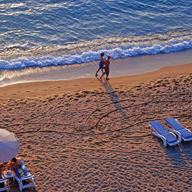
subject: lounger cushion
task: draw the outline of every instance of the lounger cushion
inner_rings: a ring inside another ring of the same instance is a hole
[[[188,130],[184,129],[179,131],[180,132],[182,137],[184,138],[188,138],[192,137],[192,135]]]
[[[14,171],[17,177],[20,178],[24,176],[26,176],[30,173],[19,168],[16,169],[14,169]]]
[[[174,134],[168,133],[163,135],[169,143],[177,141],[177,138],[172,135]]]
[[[20,168],[18,168],[14,169],[14,171],[17,177],[20,178],[24,176],[30,175],[29,174],[29,172],[26,167],[24,163],[21,158],[19,158],[21,162],[21,164]]]
[[[184,129],[184,127],[177,121],[173,118],[168,118],[164,120],[166,121],[166,122],[172,126],[170,127],[174,127],[174,129],[178,131],[179,130]]]
[[[157,120],[155,121],[150,122],[150,123],[157,132],[162,135],[170,132]]]
[[[190,132],[181,125],[176,119],[172,118],[168,118],[164,120],[172,127],[172,128],[180,133],[182,138],[186,138],[184,139],[190,138],[192,137],[192,133]]]

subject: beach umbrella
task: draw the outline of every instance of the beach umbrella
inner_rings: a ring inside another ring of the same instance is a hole
[[[19,148],[19,142],[14,133],[8,131],[4,129],[0,129],[0,163],[2,163],[6,162],[10,160],[17,155]]]

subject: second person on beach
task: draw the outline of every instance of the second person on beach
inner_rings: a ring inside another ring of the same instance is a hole
[[[104,56],[104,52],[102,52],[100,56],[99,67],[95,74],[95,77],[99,76],[98,75],[98,73],[101,69],[102,73],[103,76],[104,61],[103,56]]]
[[[109,80],[109,77],[108,79],[110,69],[109,68],[111,56],[109,54],[106,60],[105,58],[105,67],[104,65],[105,72],[104,71],[100,78],[101,79],[102,78],[104,74],[106,74],[106,80]]]

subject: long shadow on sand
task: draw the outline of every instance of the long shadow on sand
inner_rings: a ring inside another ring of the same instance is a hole
[[[98,79],[102,84],[109,95],[111,100],[115,107],[115,108],[119,110],[124,118],[127,118],[126,114],[123,110],[121,104],[119,103],[119,99],[117,94],[116,94],[114,89],[112,87],[108,80],[104,79],[104,81],[102,81],[102,80],[98,78]]]
[[[192,165],[192,156],[191,151],[192,145],[192,141],[190,142],[182,142],[178,145],[173,147],[169,147],[165,148],[165,152],[167,156],[168,157],[169,157],[171,163],[176,166],[179,167],[185,167],[187,166],[192,167],[189,165]]]
[[[184,157],[189,164],[192,164],[192,155],[191,151],[192,147],[192,141],[188,141],[190,142],[184,142],[180,143],[179,147],[180,147],[181,150]]]
[[[184,160],[184,155],[179,145],[171,147],[167,146],[169,147],[165,147],[163,146],[165,152],[168,158],[172,165],[176,166],[177,167],[186,167],[187,165],[187,163],[185,159]]]

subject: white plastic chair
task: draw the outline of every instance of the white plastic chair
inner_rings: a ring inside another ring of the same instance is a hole
[[[35,189],[35,186],[34,175],[31,175],[28,171],[24,163],[21,158],[19,158],[21,162],[21,167],[24,172],[25,172],[25,176],[23,176],[22,177],[20,168],[14,169],[15,174],[15,178],[17,181],[19,185],[19,190],[21,191],[26,188],[30,187],[34,187]],[[25,185],[25,182],[22,182],[28,180]]]
[[[7,179],[5,178],[1,179],[0,180],[0,184],[3,184],[4,186],[5,187],[0,187],[0,191],[7,191],[8,192],[7,183]]]
[[[17,181],[19,185],[19,190],[21,191],[26,188],[31,187],[33,186],[35,189],[34,175],[29,174],[28,176],[24,176],[20,178],[19,179],[16,175],[15,178]],[[22,182],[26,180],[31,180],[30,183],[25,184]]]

